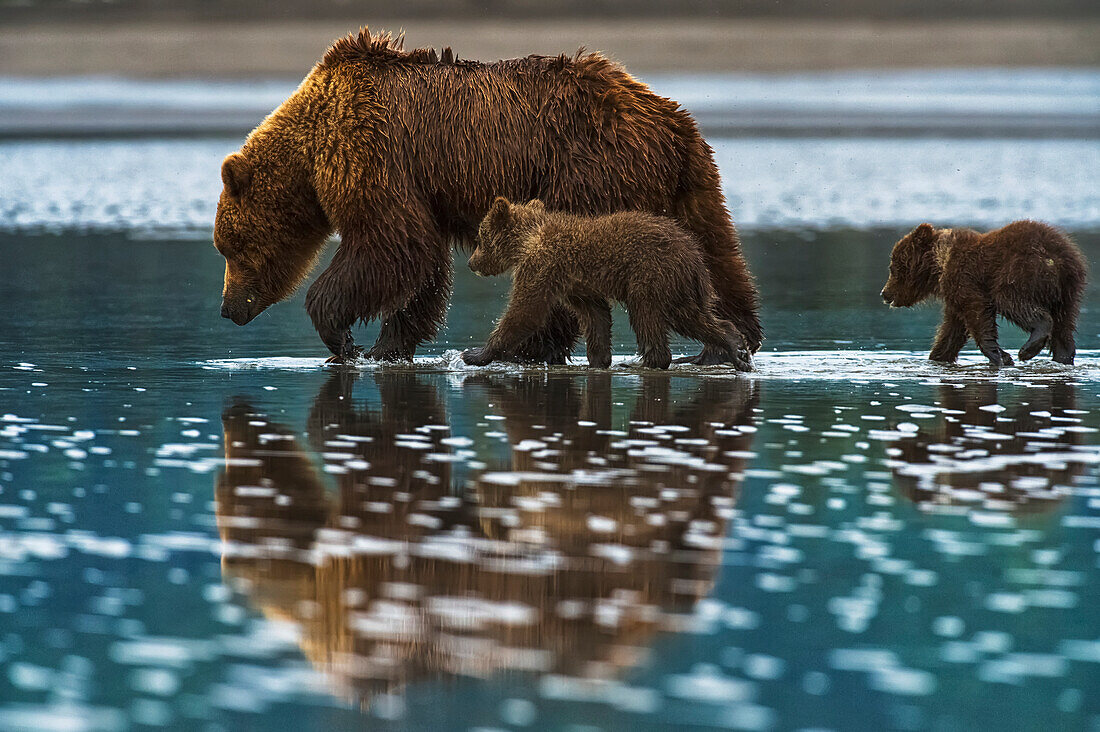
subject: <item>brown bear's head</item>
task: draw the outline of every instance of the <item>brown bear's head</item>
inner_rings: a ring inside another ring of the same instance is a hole
[[[888,280],[881,292],[884,301],[892,307],[910,307],[935,294],[939,286],[940,271],[936,259],[934,246],[939,237],[939,232],[927,223],[923,223],[896,243],[892,250]]]
[[[214,232],[214,245],[226,260],[221,314],[240,326],[248,323],[270,305],[289,296],[302,281],[312,266],[331,228],[304,170],[297,173],[277,154],[260,156],[243,151],[227,156],[220,171],[224,186],[217,209]]]
[[[503,197],[497,197],[489,212],[479,225],[475,249],[469,260],[469,268],[478,275],[489,276],[502,274],[516,264],[521,254],[521,245],[525,236],[537,229],[546,219],[547,213],[542,201],[535,199],[526,204],[513,204]]]

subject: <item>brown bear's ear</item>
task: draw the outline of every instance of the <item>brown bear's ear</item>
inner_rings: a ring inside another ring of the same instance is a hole
[[[545,211],[545,206],[541,199],[534,199],[527,204],[534,210],[541,212]]]
[[[235,198],[241,198],[250,183],[252,175],[252,167],[248,160],[239,153],[232,153],[224,160],[221,170],[222,180],[229,195]]]

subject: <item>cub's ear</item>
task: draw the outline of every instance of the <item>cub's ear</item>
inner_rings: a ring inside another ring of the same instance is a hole
[[[225,158],[221,170],[222,181],[228,194],[235,198],[241,198],[248,187],[252,177],[252,165],[241,153],[233,153]]]
[[[923,223],[913,230],[913,236],[916,240],[932,242],[936,236],[936,230],[930,223]]]
[[[511,205],[507,199],[499,195],[494,201],[488,215],[491,221],[495,223],[502,223],[507,222],[510,215]]]
[[[532,209],[539,212],[545,212],[545,206],[541,199],[534,199],[529,202],[528,206]]]

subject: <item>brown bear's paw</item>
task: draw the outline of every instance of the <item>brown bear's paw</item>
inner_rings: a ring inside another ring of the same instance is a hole
[[[385,346],[383,345],[375,344],[363,354],[365,358],[384,362],[409,361],[413,361],[413,353],[402,348]]]
[[[325,365],[345,365],[354,363],[362,357],[363,350],[359,347],[352,344],[348,347],[344,347],[342,354],[333,355],[326,359]]]
[[[588,354],[587,358],[590,368],[606,369],[610,367],[612,362],[612,357],[610,352],[602,353]]]
[[[705,346],[697,356],[676,358],[673,363],[679,364],[687,363],[702,366],[709,366],[731,364],[738,370],[748,372],[754,369],[751,356],[746,348],[739,348],[728,350],[722,350]]]
[[[658,348],[645,351],[642,355],[641,360],[642,366],[646,368],[663,370],[668,369],[672,361],[671,354],[667,348]]]
[[[1010,354],[1002,348],[1001,350],[1000,348],[1001,366],[1014,366],[1014,361]]]
[[[461,356],[463,360],[467,365],[476,366],[484,366],[492,363],[494,359],[488,348],[484,347],[470,348],[462,352]]]

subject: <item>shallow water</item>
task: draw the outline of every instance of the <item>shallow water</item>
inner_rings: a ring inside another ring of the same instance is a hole
[[[35,179],[4,176],[0,206],[0,255],[7,266],[0,322],[0,730],[94,729],[602,728],[862,729],[1085,728],[1099,724],[1100,639],[1100,291],[1088,290],[1076,367],[1054,365],[1045,357],[994,373],[972,349],[953,367],[925,360],[939,309],[890,310],[879,299],[890,243],[915,222],[939,212],[952,223],[985,227],[1027,213],[1065,224],[1093,262],[1100,261],[1100,220],[1095,141],[770,139],[713,140],[760,289],[767,340],[752,374],[683,366],[661,374],[637,368],[625,319],[617,316],[613,369],[464,367],[457,353],[484,337],[503,304],[507,281],[473,278],[461,264],[447,329],[410,364],[329,370],[298,295],[241,329],[218,317],[222,262],[208,241],[218,162],[230,140],[3,142],[0,157]],[[1013,352],[1025,335],[1005,325],[1001,344]]]

